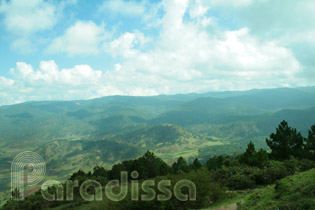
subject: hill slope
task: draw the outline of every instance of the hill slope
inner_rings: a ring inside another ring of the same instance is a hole
[[[103,135],[91,136],[83,140],[56,140],[46,143],[35,150],[43,157],[47,164],[48,173],[51,175],[66,175],[79,169],[89,169],[94,166],[99,165],[108,168],[114,163],[129,159],[136,158],[147,150],[151,150],[166,161],[172,162],[177,157],[181,155],[187,158],[192,158],[198,156],[198,148],[201,148],[214,145],[221,145],[222,143],[214,140],[206,136],[195,134],[177,126],[168,124],[163,124],[122,134],[112,135]]]
[[[315,210],[315,169],[311,169],[311,170],[297,174],[297,175],[287,177],[279,181],[274,185],[269,186],[254,193],[250,196],[240,208],[241,210],[245,210],[249,209],[254,210],[258,210],[262,209],[267,210],[282,209],[280,210],[299,209],[304,209]]]

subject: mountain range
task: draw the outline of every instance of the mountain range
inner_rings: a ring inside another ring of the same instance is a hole
[[[217,154],[230,155],[244,151],[248,142],[253,141],[257,147],[266,148],[265,140],[276,128],[280,121],[286,120],[306,137],[309,127],[315,123],[315,87],[301,87],[299,88],[284,88],[241,91],[215,92],[199,94],[190,94],[147,96],[111,96],[89,100],[63,101],[36,101],[0,107],[0,159],[1,171],[0,184],[9,183],[10,162],[20,151],[31,150],[36,151],[45,158],[49,176],[64,178],[77,169],[89,169],[97,164],[110,168],[112,164],[128,159],[137,157],[147,150],[152,151],[170,164],[181,155],[190,161],[196,157],[200,157],[201,161]]]

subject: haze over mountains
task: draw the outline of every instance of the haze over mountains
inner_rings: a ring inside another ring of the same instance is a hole
[[[195,130],[201,125],[218,128],[223,125],[236,129],[240,129],[236,122],[240,125],[249,122],[257,128],[247,132],[242,131],[239,136],[267,135],[275,125],[285,118],[291,124],[296,127],[304,133],[314,120],[315,94],[315,87],[290,89],[286,88],[229,92],[223,92],[200,94],[193,94],[166,96],[166,95],[146,97],[118,96],[112,96],[91,100],[30,102],[14,105],[0,107],[0,122],[1,142],[18,142],[43,142],[55,139],[77,139],[84,136],[132,131],[146,127],[164,123],[177,125]],[[228,136],[232,129],[227,129],[222,136]],[[201,131],[210,134],[211,128]]]

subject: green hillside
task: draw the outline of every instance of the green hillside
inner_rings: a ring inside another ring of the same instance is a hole
[[[315,169],[313,169],[308,171],[296,174],[297,175],[287,177],[283,179],[276,182],[275,184],[259,190],[251,195],[246,199],[244,204],[238,209],[242,210],[258,210],[262,209],[269,210],[279,209],[283,210],[296,209],[302,209],[315,210]]]
[[[104,135],[90,136],[83,140],[56,140],[46,143],[35,150],[38,153],[43,157],[47,165],[47,172],[49,176],[54,176],[58,179],[62,179],[71,173],[79,169],[87,170],[96,165],[103,166],[106,168],[110,168],[112,164],[128,159],[136,158],[148,150],[154,151],[160,157],[171,164],[177,156],[182,156],[186,158],[191,159],[199,155],[197,150],[200,148],[210,147],[216,145],[223,145],[220,141],[212,139],[206,136],[195,134],[177,126],[168,124],[163,124],[122,134],[112,135]]]
[[[117,142],[109,141],[90,141],[80,140],[76,141],[62,140],[55,140],[57,141],[48,142],[34,151],[38,153],[43,157],[47,165],[49,175],[69,175],[69,173],[79,169],[88,169],[95,165],[100,165],[109,167],[115,162],[131,158],[135,158],[140,154],[140,150],[136,147],[122,144]]]
[[[144,151],[149,150],[153,151],[166,160],[170,160],[176,156],[181,155],[187,157],[196,156],[199,148],[206,146],[221,145],[222,143],[216,139],[215,140],[208,136],[191,132],[185,129],[175,125],[169,124],[161,124],[146,128],[145,128],[130,132],[109,137],[107,139],[124,144],[133,145],[140,148]]]

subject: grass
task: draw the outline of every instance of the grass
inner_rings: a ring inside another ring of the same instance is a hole
[[[269,210],[279,209],[283,210],[290,209],[304,209],[315,210],[315,169],[313,169],[308,171],[300,173],[296,175],[287,177],[277,182],[273,185],[268,186],[251,194],[251,195],[246,198],[244,203],[240,209],[245,210],[249,209],[252,210],[260,209]]]

